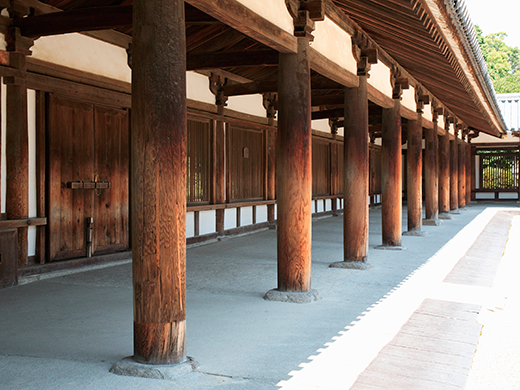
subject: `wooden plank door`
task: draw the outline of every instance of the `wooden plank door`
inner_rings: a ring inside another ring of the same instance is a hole
[[[94,191],[87,189],[73,189],[67,188],[67,183],[77,181],[94,180],[94,154],[93,139],[94,135],[93,114],[93,105],[51,95],[48,100],[47,123],[49,141],[48,160],[49,246],[49,252],[48,257],[49,261],[86,256],[86,218],[93,216],[93,203]]]
[[[94,203],[93,254],[101,254],[124,250],[129,248],[129,145],[129,128],[128,111],[102,107],[95,107],[94,111],[95,157],[95,181],[109,183],[109,188],[95,190]]]
[[[93,255],[106,254],[129,249],[129,114],[127,110],[100,107],[89,103],[78,102],[71,99],[49,95],[47,112],[48,144],[48,194],[49,226],[48,259],[52,261],[87,256],[87,240],[90,239],[86,220],[93,218],[91,250]],[[88,188],[80,189],[68,188],[72,182],[88,183]]]

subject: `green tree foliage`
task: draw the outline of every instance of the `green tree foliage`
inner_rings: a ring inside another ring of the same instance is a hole
[[[496,93],[516,93],[520,92],[520,51],[518,47],[512,47],[507,45],[504,41],[507,36],[506,32],[500,32],[491,34],[484,36],[480,26],[475,26],[475,30],[479,44],[495,89]]]

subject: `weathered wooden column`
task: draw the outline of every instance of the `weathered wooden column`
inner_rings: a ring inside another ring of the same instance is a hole
[[[266,139],[266,200],[276,200],[276,131],[269,131],[265,133]],[[264,95],[263,101],[269,123],[270,126],[274,126],[274,120],[276,113],[274,106],[277,99],[277,94],[272,93],[268,93]],[[268,215],[268,221],[271,228],[275,228],[275,205],[270,203],[267,207]]]
[[[442,136],[439,137],[440,142],[439,143],[439,219],[452,219],[453,217],[449,214],[450,210],[450,146],[449,131],[450,123],[448,117],[444,117],[445,121],[445,131]]]
[[[471,152],[471,138],[468,133],[466,148],[466,206],[470,205],[471,201],[472,185],[472,181],[471,176],[474,175],[474,171],[472,171],[472,167],[471,160],[472,159]]]
[[[402,137],[401,130],[401,101],[402,89],[408,87],[408,83],[406,79],[393,79],[394,83],[393,100],[394,98],[394,108],[383,109],[382,120],[382,143],[381,160],[382,166],[381,170],[382,182],[382,245],[377,247],[379,249],[402,249],[401,243],[402,239],[402,158],[401,151],[402,145],[401,141]]]
[[[6,218],[12,220],[21,219],[27,219],[29,215],[29,179],[28,142],[27,92],[26,79],[17,77],[5,77],[3,82],[7,85],[6,92],[7,109],[6,116]],[[22,36],[18,28],[9,28],[6,36],[7,48],[9,52],[10,66],[25,73],[26,67],[26,56],[31,54],[30,48],[33,44],[33,40]],[[18,253],[17,266],[23,267],[28,265],[28,227],[18,228]],[[10,261],[10,259],[3,259],[3,261]]]
[[[132,120],[131,135],[132,155],[131,174],[132,234],[134,305],[134,360],[140,363],[155,364],[166,364],[179,363],[186,360],[185,334],[186,326],[185,272],[186,248],[186,51],[184,9],[184,0],[135,0],[133,4],[132,91]]]
[[[407,230],[404,234],[410,236],[423,236],[427,233],[422,230],[422,168],[423,164],[422,157],[422,137],[423,139],[422,117],[424,105],[424,101],[417,97],[417,119],[408,121],[407,138]]]
[[[307,29],[307,33],[297,34],[297,53],[292,54],[280,53],[278,75],[278,93],[279,107],[276,156],[277,214],[277,244],[278,288],[266,292],[265,299],[289,302],[308,303],[320,298],[316,290],[311,290],[311,268],[312,156],[311,111],[311,99],[309,45],[310,35]]]
[[[344,113],[344,154],[343,158],[344,166],[343,170],[344,196],[343,230],[344,250],[343,261],[334,263],[329,266],[334,267],[360,269],[366,269],[371,267],[367,264],[368,250],[369,204],[369,114],[368,107],[367,80],[369,76],[370,64],[377,62],[377,52],[373,50],[372,58],[362,52],[358,62],[357,71],[359,82],[359,88],[345,88]]]
[[[455,136],[453,140],[450,140],[450,151],[451,155],[450,170],[450,212],[459,214],[458,207],[458,145],[458,131],[456,128],[455,132]]]
[[[433,129],[426,129],[425,142],[425,219],[423,222],[424,225],[437,226],[444,224],[439,218],[439,188],[438,184],[439,180],[438,155],[439,157],[438,142],[438,118],[440,110],[432,106],[432,111]]]
[[[220,117],[214,121],[214,125],[213,138],[212,142],[213,156],[212,172],[213,176],[213,187],[211,191],[212,198],[211,200],[212,204],[224,204],[226,200],[225,169],[225,150],[226,146],[225,137],[225,122],[221,119],[224,113],[224,107],[226,106],[228,98],[224,95],[221,88],[227,83],[227,79],[222,79],[219,75],[212,74],[210,77],[210,89],[215,96],[215,103],[217,107],[217,113]],[[216,231],[219,236],[224,236],[224,222],[225,210],[220,208],[216,210]]]
[[[462,136],[458,143],[458,168],[459,166],[458,175],[458,200],[459,208],[464,208],[466,204],[466,160],[465,153],[466,149],[464,139],[464,132],[462,132]]]

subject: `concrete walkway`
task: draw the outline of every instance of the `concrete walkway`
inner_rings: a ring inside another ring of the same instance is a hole
[[[469,366],[460,367],[452,360],[422,364],[410,375],[405,363],[415,356],[432,354],[417,344],[417,316],[424,315],[453,318],[445,308],[468,314],[463,334],[481,330],[480,318],[481,306],[488,307],[491,298],[496,297],[496,289],[490,288],[489,271],[501,258],[472,267],[472,258],[465,256],[467,251],[483,240],[485,227],[495,222],[500,208],[480,204],[470,206],[440,227],[425,226],[426,237],[402,237],[406,251],[381,251],[373,248],[381,243],[381,213],[378,209],[370,211],[370,269],[365,271],[328,268],[329,263],[342,260],[342,217],[329,217],[313,223],[313,250],[312,285],[324,299],[308,305],[269,302],[262,299],[265,292],[276,287],[276,231],[270,230],[188,249],[187,262],[187,353],[200,363],[196,371],[174,381],[117,376],[108,372],[113,363],[132,354],[132,305],[131,264],[126,264],[63,276],[0,290],[0,389],[279,389],[462,388],[468,375]],[[431,380],[431,374],[441,364],[456,366],[453,370],[441,366],[441,372],[456,372],[455,379]],[[384,359],[392,345],[399,345],[414,354],[396,359]],[[421,386],[405,387],[397,381],[392,388],[387,380],[397,377],[395,371],[405,373],[398,380],[417,379]],[[503,229],[487,242],[505,243],[509,229],[508,222],[498,221]],[[507,219],[520,210],[515,203],[498,216]],[[453,332],[440,329],[435,338],[449,342]],[[476,349],[477,336],[463,341]],[[475,284],[460,276],[470,275]],[[411,332],[415,334],[413,338],[402,336]]]

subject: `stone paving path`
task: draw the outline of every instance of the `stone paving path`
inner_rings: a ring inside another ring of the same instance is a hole
[[[465,388],[482,327],[478,317],[483,307],[479,305],[439,300],[425,299],[399,331],[389,344],[387,344],[359,377],[351,388],[352,390],[375,389],[461,389]],[[473,244],[442,282],[466,286],[491,287],[497,274],[513,219],[518,213],[500,210],[489,222]],[[492,387],[478,387],[483,389],[506,388],[511,387],[495,387],[497,382],[493,381]],[[486,351],[488,355],[492,355],[492,347]],[[517,261],[520,255],[516,252]],[[476,383],[469,385],[474,387]]]

